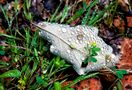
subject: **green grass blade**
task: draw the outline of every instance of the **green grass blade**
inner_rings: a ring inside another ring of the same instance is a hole
[[[20,71],[16,69],[17,70],[10,70],[0,75],[0,78],[11,78],[9,77],[17,78],[21,76],[21,72]]]
[[[103,17],[106,11],[111,9],[113,6],[114,4],[115,6],[116,0],[115,2],[111,4],[103,10],[98,12],[96,15],[97,16],[92,16],[92,17],[89,21],[88,25],[91,25],[89,26],[93,25],[92,26],[95,24],[100,21]]]
[[[2,83],[0,83],[0,90],[4,90],[4,85],[3,87]]]
[[[122,87],[122,86],[120,79],[117,83],[117,86],[118,90],[123,90]]]
[[[104,11],[100,11],[94,18],[90,19],[90,20],[88,24],[89,26],[90,24],[90,26],[95,24],[95,22],[96,24],[98,20],[102,18],[105,12],[105,9]]]
[[[0,34],[0,36],[1,36],[14,39],[18,40],[22,40],[20,38],[10,35],[4,34]]]
[[[82,21],[82,25],[86,25],[90,18],[90,16],[91,8],[95,6],[97,4],[98,0],[94,0],[96,1],[91,2],[89,8],[88,6],[87,12],[85,16]]]
[[[93,73],[86,75],[82,75],[78,77],[74,80],[72,80],[74,81],[66,86],[66,87],[70,87],[78,83],[79,82],[88,78],[94,77],[100,73],[98,72],[94,73]]]
[[[54,82],[54,90],[63,90],[61,88],[61,84],[58,82]]]
[[[5,11],[4,9],[0,4],[0,9],[2,10],[2,14],[3,13],[5,18],[8,23],[9,26],[9,19],[7,13],[7,9]],[[7,6],[5,7],[7,8]]]
[[[62,14],[63,14],[61,19],[60,22],[62,23],[68,15],[68,11],[69,11],[71,7],[69,6],[65,6]]]
[[[82,8],[83,9],[79,9],[75,14],[75,15],[70,18],[67,22],[67,23],[71,23],[71,22],[79,17],[84,13],[84,9]]]
[[[55,11],[56,12],[52,15],[50,20],[47,20],[51,22],[54,21],[60,8],[61,4],[61,2]]]

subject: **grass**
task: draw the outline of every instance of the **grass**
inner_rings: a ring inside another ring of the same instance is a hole
[[[47,42],[45,41],[40,37],[39,36],[38,31],[33,32],[32,30],[33,26],[28,23],[33,23],[34,16],[32,12],[30,12],[31,2],[31,0],[24,0],[24,3],[20,8],[18,0],[14,0],[15,4],[15,9],[11,15],[8,15],[9,12],[6,5],[5,7],[1,6],[0,7],[4,16],[5,22],[6,22],[8,26],[5,30],[6,30],[6,34],[2,33],[1,32],[0,37],[4,37],[4,42],[6,42],[6,45],[2,44],[0,46],[0,55],[5,56],[10,59],[6,62],[2,60],[0,62],[0,90],[8,89],[12,90],[16,89],[25,90],[40,90],[44,89],[51,90],[74,90],[70,88],[70,87],[83,80],[89,78],[93,77],[98,76],[99,72],[91,73],[81,76],[77,76],[77,77],[73,82],[69,84],[65,87],[61,87],[61,83],[67,80],[71,76],[65,73],[66,68],[67,69],[72,67],[71,66],[61,58],[59,56],[55,56],[51,54],[48,58],[49,48],[47,45]],[[77,3],[73,4],[73,6],[65,6],[61,13],[60,11],[59,13],[60,4],[58,7],[51,17],[47,21],[54,22],[70,24],[71,23],[78,18],[79,18],[83,19],[79,22],[83,25],[86,25],[97,26],[100,21],[101,20],[105,18],[104,15],[107,12],[112,13],[116,13],[116,8],[118,7],[113,7],[114,5],[118,5],[116,1],[111,4],[107,7],[100,11],[96,8],[94,10],[91,14],[92,9],[97,6],[98,0],[94,0],[90,5],[87,5],[86,2],[83,2],[82,8],[73,12],[75,13],[70,18],[68,15],[69,11],[72,10],[73,7],[77,5]],[[23,24],[24,26],[20,28],[19,25],[18,18],[19,20],[19,14],[22,14],[23,18],[25,21]],[[119,71],[117,71],[118,73],[119,79],[122,78],[123,73]],[[117,84],[117,88],[121,87],[119,81]],[[112,18],[109,18],[108,21],[111,21]],[[9,77],[9,80],[5,79]]]

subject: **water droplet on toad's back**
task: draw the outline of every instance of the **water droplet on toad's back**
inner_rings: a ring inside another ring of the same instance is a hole
[[[77,40],[75,40],[75,43],[78,44],[80,42]]]
[[[83,61],[86,59],[83,57],[80,59]]]
[[[47,35],[47,39],[50,39],[49,35],[48,37]]]
[[[70,42],[73,40],[70,38],[67,40]]]
[[[60,54],[59,50],[55,49],[54,53],[58,55]]]
[[[61,30],[61,28],[58,28],[59,33]]]
[[[49,47],[52,49],[56,48],[52,45]]]
[[[83,33],[86,34],[87,34],[87,31],[85,29]]]
[[[67,31],[66,28],[62,28],[62,32],[65,33]]]
[[[40,26],[44,25],[42,24],[44,23],[39,23]]]
[[[82,39],[81,41],[79,41],[80,44],[84,44],[83,43]]]
[[[79,30],[81,29],[77,28],[77,32],[81,31]]]
[[[74,35],[75,34],[72,30],[71,34]]]
[[[67,49],[67,53],[70,53],[72,51],[68,50]]]

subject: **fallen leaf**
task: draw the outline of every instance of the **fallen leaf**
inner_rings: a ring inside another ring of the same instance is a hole
[[[118,0],[118,2],[122,9],[123,10],[127,12],[129,11],[129,7],[128,6],[130,5],[128,0]]]
[[[86,0],[87,4],[89,5],[91,1],[92,0]]]
[[[1,56],[3,57],[0,57],[2,61],[8,62],[10,59],[10,58],[6,56]]]
[[[115,27],[119,27],[121,23],[120,18],[118,16],[116,19],[115,18],[113,23]]]
[[[128,16],[126,17],[127,19],[127,26],[132,28],[132,16]]]
[[[122,56],[120,60],[120,61],[117,65],[118,68],[121,69],[132,69],[132,39],[125,38],[123,42],[122,40],[121,49]]]
[[[91,79],[84,80],[80,82],[81,83],[75,86],[76,88],[76,90],[86,90],[84,89],[89,90],[102,90],[102,86],[100,82],[101,81],[95,78],[89,78]]]
[[[1,27],[0,28],[0,34],[5,34],[6,33],[4,29]]]
[[[123,32],[125,29],[125,25],[123,20],[118,16],[118,17],[114,19],[113,23],[115,27],[120,31],[118,32]]]
[[[61,84],[62,86],[63,87],[64,87],[71,83],[73,81],[66,81]],[[75,86],[70,87],[73,88],[75,88]]]
[[[124,76],[124,78],[122,80],[122,86],[123,90],[132,90],[132,75],[128,75]]]
[[[102,86],[100,80],[95,78],[91,78],[81,81],[70,88],[75,88],[77,90],[86,90],[84,89],[89,90],[102,90]],[[62,86],[66,86],[68,84],[72,82],[73,81],[67,81],[63,83],[62,82]]]
[[[7,0],[0,0],[0,4],[5,4]]]

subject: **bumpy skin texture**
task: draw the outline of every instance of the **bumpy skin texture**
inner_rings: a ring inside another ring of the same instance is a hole
[[[72,64],[75,70],[79,75],[84,74],[90,71],[93,71],[101,69],[101,68],[110,67],[114,66],[119,60],[119,55],[115,55],[111,52],[113,52],[113,49],[102,40],[98,35],[98,29],[94,27],[89,26],[79,25],[75,27],[71,27],[68,25],[59,24],[55,23],[42,22],[37,24],[38,27],[42,29],[40,31],[40,36],[41,36],[47,40],[53,45],[50,46],[50,50],[53,54],[61,56],[63,58]],[[97,59],[97,62],[91,62],[85,67],[81,67],[83,61],[86,57],[87,53],[85,49],[83,48],[93,43],[96,43],[97,45],[97,47],[101,48],[101,50],[95,58]]]

